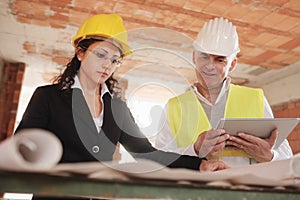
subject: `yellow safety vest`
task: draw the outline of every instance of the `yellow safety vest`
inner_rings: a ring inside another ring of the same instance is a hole
[[[212,128],[210,123],[202,106],[197,97],[192,91],[188,91],[188,92],[173,98],[168,101],[167,106],[168,119],[173,135],[176,140],[178,147],[186,147],[194,143],[197,139],[199,134]],[[257,88],[252,88],[241,86],[231,84],[229,89],[224,115],[225,118],[264,118],[264,95],[262,90]],[[250,157],[243,152],[237,151],[227,150],[225,149],[221,154],[221,156],[243,156]]]

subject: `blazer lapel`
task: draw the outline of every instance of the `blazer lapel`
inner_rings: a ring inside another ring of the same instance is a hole
[[[87,104],[85,100],[81,90],[77,88],[74,88],[72,94],[72,105],[73,117],[75,125],[77,124],[75,123],[81,123],[81,121],[85,123],[91,130],[92,128],[92,132],[96,133],[98,132],[91,114]]]
[[[112,127],[114,123],[114,120],[111,105],[112,107],[111,103],[112,99],[109,93],[105,93],[103,96],[104,110],[104,114],[103,123],[102,127],[101,127],[104,131],[109,132],[109,131]]]

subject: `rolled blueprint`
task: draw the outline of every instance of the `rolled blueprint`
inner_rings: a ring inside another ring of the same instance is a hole
[[[17,134],[11,137],[6,139],[0,143],[0,169],[6,170],[17,171],[42,171],[49,170],[57,164],[61,158],[63,149],[61,144],[58,138],[53,134],[45,130],[39,129],[24,129]]]
[[[300,154],[298,154],[294,156],[291,160],[290,165],[290,169],[291,175],[292,177],[296,177],[300,178]]]

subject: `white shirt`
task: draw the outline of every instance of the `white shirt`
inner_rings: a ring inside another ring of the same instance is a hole
[[[105,110],[103,108],[101,112],[97,117],[93,117],[94,122],[96,127],[99,133],[101,127],[103,123],[104,111]],[[100,100],[103,106],[102,107],[104,108],[104,105],[103,96],[105,93],[109,93],[111,95],[110,91],[108,89],[106,84],[104,82],[101,86],[101,91]],[[75,76],[74,81],[74,83],[71,88],[80,88],[78,89],[82,90],[84,96],[84,92],[80,83],[80,81],[78,77],[79,76]]]
[[[227,96],[231,80],[229,77],[224,82],[221,90],[218,96],[214,105],[211,103],[197,91],[196,87],[192,86],[191,89],[196,95],[202,106],[210,122],[212,127],[216,127],[219,120],[224,117]],[[160,124],[162,129],[158,134],[156,138],[155,144],[156,148],[166,151],[176,152],[182,154],[190,155],[195,156],[199,156],[195,153],[193,144],[187,147],[179,148],[173,135],[167,117],[166,106],[161,117]],[[257,162],[253,159],[250,159],[245,157],[235,156],[224,156],[219,160],[221,160],[230,166],[233,167],[248,165]],[[272,150],[274,155],[272,160],[277,160],[286,159],[294,156],[287,140],[283,140],[285,141],[276,149]],[[273,114],[270,106],[265,97],[264,100],[264,118],[273,118]]]

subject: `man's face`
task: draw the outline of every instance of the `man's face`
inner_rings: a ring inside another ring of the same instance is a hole
[[[230,70],[231,72],[235,66],[236,60],[229,59],[229,58],[225,56],[213,55],[195,51],[193,55],[193,60],[196,67],[195,69],[197,78],[202,87],[209,89],[217,88],[221,86],[224,80],[227,76]]]

